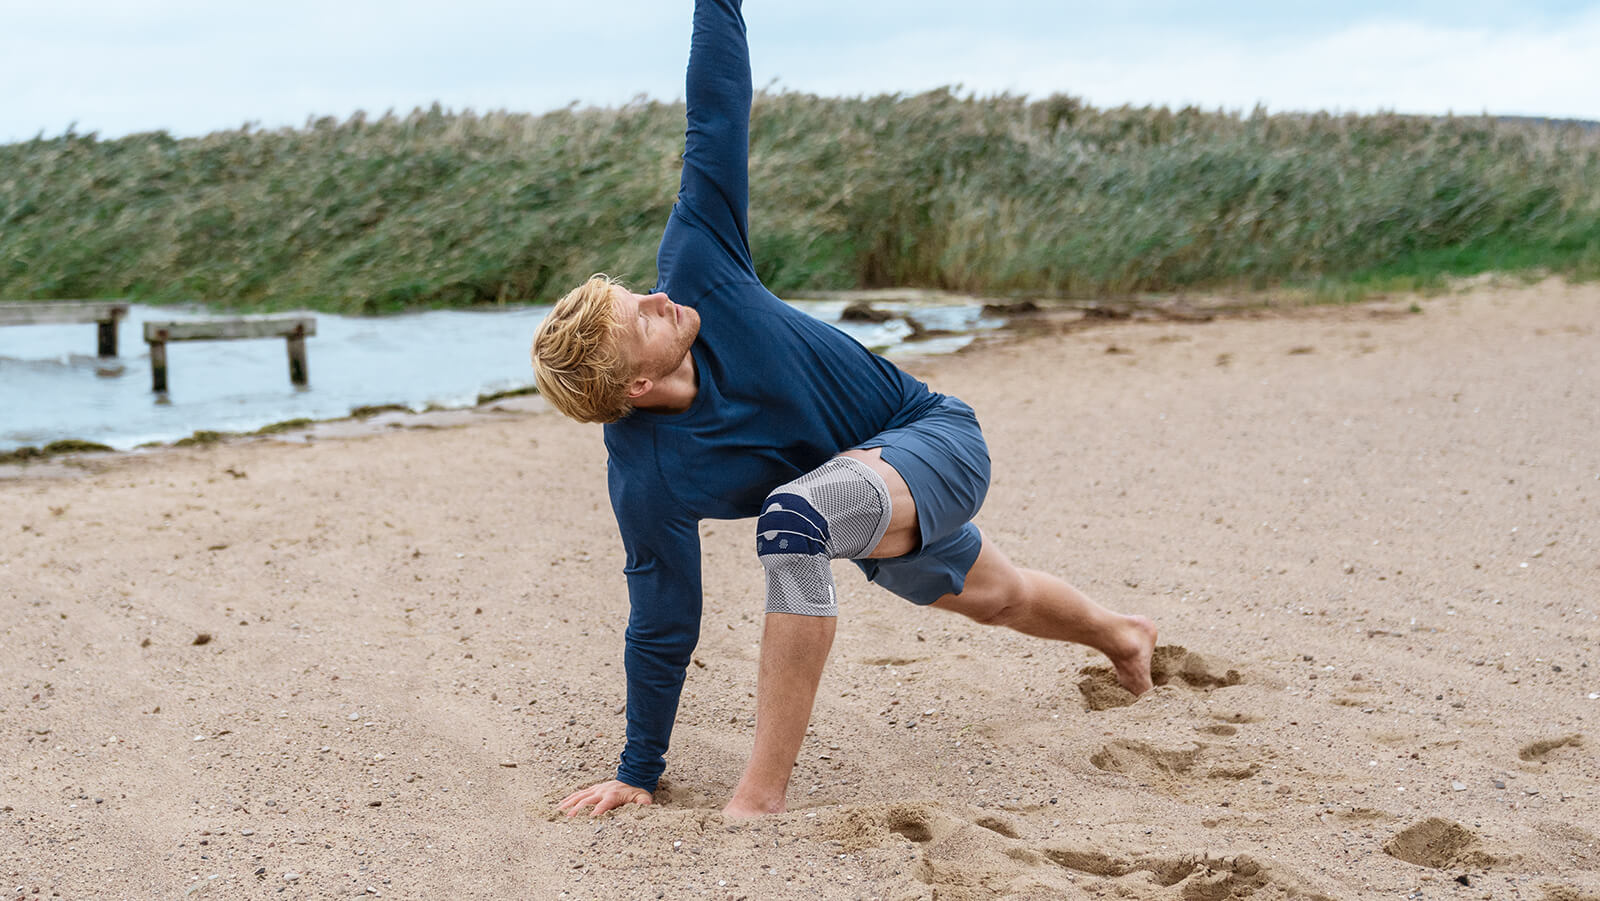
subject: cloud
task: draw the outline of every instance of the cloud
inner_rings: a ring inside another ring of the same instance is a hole
[[[1098,105],[1159,104],[1248,109],[1260,101],[1273,110],[1306,109],[1490,112],[1600,118],[1600,6],[1525,12],[1499,1],[1455,7],[1414,3],[1415,15],[1357,11],[1378,5],[1354,0],[1339,13],[1251,1],[1198,9],[1166,0],[1095,6],[1059,0],[990,0],[982,5],[950,0],[816,0],[808,5],[764,2],[748,8],[756,81],[829,95],[923,90],[956,83],[975,93],[1077,94]],[[603,3],[529,3],[524,0],[343,0],[291,0],[247,6],[198,0],[59,0],[19,6],[0,29],[1,141],[61,132],[70,123],[111,136],[157,128],[190,135],[255,121],[267,127],[302,124],[309,116],[405,110],[437,101],[454,108],[542,111],[572,102],[618,104],[642,92],[664,100],[682,96],[689,0],[613,0]]]
[[[974,93],[1077,94],[1098,105],[1148,104],[1248,110],[1259,102],[1274,110],[1329,110],[1529,114],[1600,119],[1600,52],[1599,10],[1573,22],[1504,29],[1447,27],[1412,21],[1370,21],[1311,35],[1244,40],[1224,33],[1147,31],[1133,38],[1125,34],[1103,39],[968,33],[947,29],[908,30],[875,44],[846,46],[819,56],[776,45],[767,64],[785,87],[825,94],[849,94],[883,90],[917,91],[955,83]]]

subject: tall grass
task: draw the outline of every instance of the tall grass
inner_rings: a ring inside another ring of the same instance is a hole
[[[920,285],[990,293],[1096,294],[1341,280],[1425,279],[1495,269],[1545,268],[1585,277],[1600,275],[1600,135],[1576,127],[1478,118],[1205,112],[1146,108],[1095,109],[1067,96],[964,98],[944,90],[918,95],[837,99],[788,92],[758,94],[751,124],[752,241],[761,275],[777,291]],[[646,286],[654,278],[654,251],[677,185],[684,113],[680,104],[641,102],[618,109],[569,109],[538,116],[420,110],[406,116],[314,120],[301,129],[228,131],[180,141],[160,132],[110,140],[75,133],[0,146],[0,296],[51,298],[112,296],[370,313],[419,306],[552,299],[593,271],[604,269]]]

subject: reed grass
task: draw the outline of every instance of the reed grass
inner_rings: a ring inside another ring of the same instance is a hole
[[[942,288],[999,295],[1098,295],[1301,284],[1386,285],[1497,270],[1558,272],[1581,278],[1600,276],[1600,134],[1574,126],[1478,117],[1233,113],[1157,108],[1093,109],[1074,98],[964,97],[943,90],[912,96],[829,98],[789,92],[757,94],[751,123],[752,242],[761,276],[777,292],[893,286]],[[45,298],[128,297],[149,301],[203,300],[232,306],[374,313],[413,307],[551,300],[594,271],[608,271],[643,286],[654,280],[654,251],[677,188],[683,121],[682,104],[642,101],[621,108],[560,110],[542,115],[450,113],[436,107],[402,116],[323,118],[291,130],[238,129],[185,140],[154,132],[111,140],[75,133],[0,146],[0,296]]]

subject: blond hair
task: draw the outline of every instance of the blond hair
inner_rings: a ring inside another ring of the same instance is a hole
[[[562,298],[538,328],[530,350],[539,392],[563,414],[580,422],[614,422],[632,411],[627,394],[633,370],[618,340],[619,327],[613,301],[614,289],[622,287],[619,281],[598,273]]]

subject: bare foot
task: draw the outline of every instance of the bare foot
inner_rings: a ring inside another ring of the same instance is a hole
[[[724,807],[722,812],[724,819],[732,821],[749,819],[770,814],[783,813],[786,809],[784,803],[780,802],[775,806],[765,806],[748,803],[736,797]]]
[[[1134,615],[1126,617],[1127,627],[1124,631],[1124,647],[1118,654],[1107,654],[1113,665],[1118,683],[1125,689],[1137,697],[1153,687],[1151,668],[1152,659],[1157,637],[1157,629],[1153,622],[1146,617]]]

